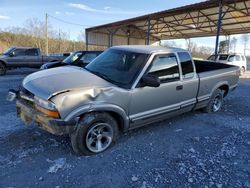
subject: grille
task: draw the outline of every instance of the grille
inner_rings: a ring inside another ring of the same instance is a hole
[[[20,91],[19,93],[21,100],[31,105],[35,104],[34,103],[34,94],[33,94],[22,86],[20,86]]]
[[[20,92],[25,95],[34,99],[34,94],[33,94],[22,86],[20,86]]]

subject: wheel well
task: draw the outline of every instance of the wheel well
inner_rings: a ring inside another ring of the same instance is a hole
[[[115,112],[110,111],[106,112],[108,113],[117,121],[118,127],[120,131],[124,131],[124,121],[121,115]]]
[[[1,63],[6,67],[7,67],[5,62],[1,60],[0,59],[0,63]]]
[[[119,131],[123,131],[122,132],[125,130],[125,126],[124,128],[125,124],[124,121],[121,115],[115,112],[111,111],[94,111],[90,113],[98,112],[96,113],[101,112],[105,112],[109,114],[111,115],[109,116],[112,116],[116,121],[117,122]],[[85,115],[89,113],[85,113],[79,116],[81,118],[85,116]]]
[[[223,97],[226,97],[228,93],[229,89],[229,86],[227,85],[223,85],[218,88],[224,91]]]

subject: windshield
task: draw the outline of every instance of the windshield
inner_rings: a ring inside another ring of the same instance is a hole
[[[113,49],[108,49],[108,50],[104,52],[95,59],[89,64],[86,67],[87,70],[121,87],[126,88],[130,88],[134,80],[146,62],[147,59],[149,55],[147,54],[138,53],[121,50]]]
[[[63,63],[68,64],[70,64],[74,62],[79,60],[83,55],[85,53],[79,52],[75,52],[63,60]]]
[[[2,54],[7,55],[14,49],[14,48],[10,48],[8,49]]]

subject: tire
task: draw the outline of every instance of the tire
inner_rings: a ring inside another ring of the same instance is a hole
[[[245,67],[241,67],[240,70],[240,75],[242,76],[245,72]]]
[[[6,69],[7,71],[5,64],[2,62],[0,62],[0,76],[2,76],[6,74]]]
[[[207,106],[208,107],[203,108],[203,111],[207,113],[214,113],[220,111],[221,108],[223,103],[223,96],[224,92],[220,89],[216,89],[212,95],[212,96]]]
[[[78,123],[76,130],[70,135],[72,147],[74,152],[79,155],[92,155],[97,154],[103,152],[109,148],[117,139],[118,135],[118,126],[116,120],[111,116],[107,113],[103,112],[96,112],[92,113],[89,113],[82,117]]]

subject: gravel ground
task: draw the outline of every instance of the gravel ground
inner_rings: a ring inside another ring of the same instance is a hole
[[[26,126],[16,117],[14,104],[4,100],[9,88],[16,88],[24,77],[35,70],[29,69],[11,70],[6,76],[0,78],[0,187],[118,187],[217,187],[250,187],[250,78],[247,73],[245,78],[241,78],[238,88],[225,99],[224,108],[217,114],[207,114],[199,112],[192,112],[158,123],[135,130],[122,135],[114,147],[99,155],[88,157],[75,156],[71,148],[69,138],[51,135],[39,129],[34,125]]]

